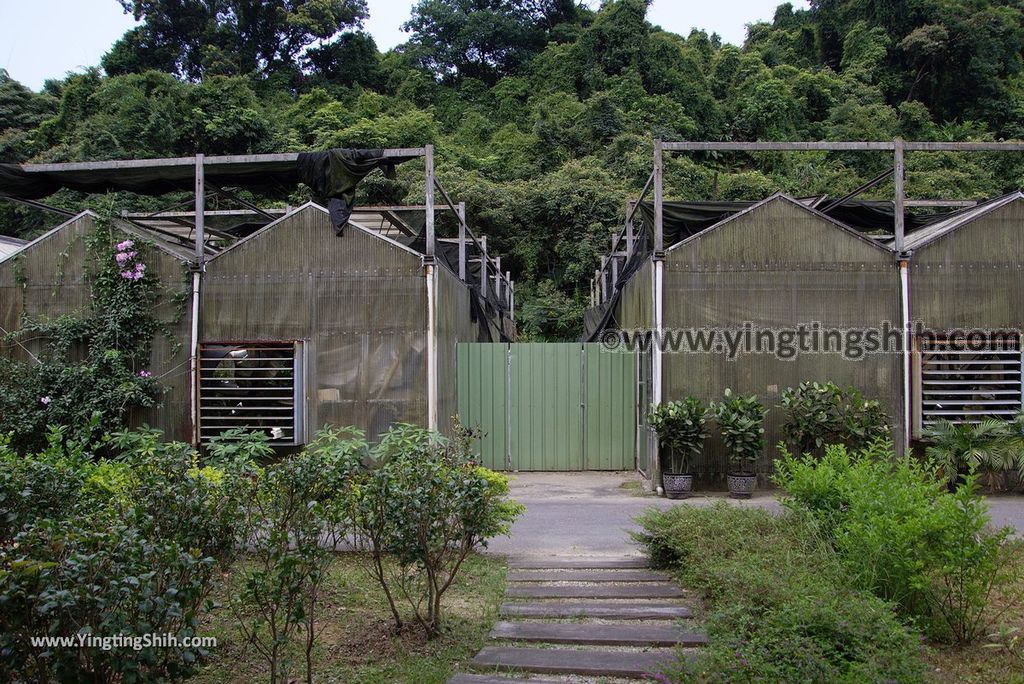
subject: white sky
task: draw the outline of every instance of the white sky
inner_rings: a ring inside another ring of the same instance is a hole
[[[47,78],[55,78],[96,65],[112,43],[134,24],[132,17],[124,14],[117,0],[0,0],[0,68],[6,69],[12,77],[34,89],[39,89]],[[719,33],[725,41],[739,44],[744,40],[746,24],[759,20],[770,20],[780,0],[654,0],[649,15],[649,21],[667,30],[685,35],[694,27]],[[365,27],[373,36],[382,51],[405,41],[407,36],[399,28],[408,18],[413,2],[409,0],[368,0],[370,15]],[[793,0],[794,7],[805,8],[808,0]],[[600,3],[591,0],[592,7]]]

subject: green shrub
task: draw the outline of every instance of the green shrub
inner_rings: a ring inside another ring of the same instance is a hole
[[[652,406],[649,418],[649,425],[657,432],[660,446],[665,447],[670,457],[667,462],[667,472],[677,474],[689,472],[689,457],[701,454],[706,435],[704,430],[707,411],[696,397],[689,397],[682,401],[668,402]]]
[[[46,635],[72,639],[80,635],[140,637],[154,633],[193,637],[218,573],[234,558],[243,525],[242,506],[248,499],[248,470],[239,466],[222,469],[197,467],[196,454],[187,444],[161,443],[159,431],[120,434],[107,444],[121,452],[116,460],[95,460],[81,439],[64,437],[62,428],[51,432],[46,449],[37,454],[17,454],[7,442],[0,442],[0,497],[4,510],[0,559],[0,679],[18,681],[163,681],[182,678],[194,672],[205,653],[202,649],[127,643],[107,649],[102,647],[41,649],[31,646],[31,637]]]
[[[371,451],[374,464],[351,490],[354,501],[354,525],[360,542],[368,551],[369,570],[381,586],[388,600],[397,627],[401,628],[403,620],[398,604],[403,597],[416,622],[430,638],[438,635],[442,625],[442,601],[469,553],[496,535],[507,533],[512,522],[523,510],[521,506],[507,499],[507,478],[474,465],[467,450],[453,448],[448,441],[436,434],[415,426],[400,424],[391,428]]]
[[[706,509],[679,505],[664,511],[650,510],[639,519],[643,531],[636,535],[658,566],[671,570],[685,585],[699,589],[706,599],[707,613],[704,619],[711,643],[693,662],[683,661],[665,671],[672,682],[784,681],[789,682],[854,682],[877,681],[915,682],[924,680],[916,634],[901,625],[886,602],[852,585],[828,543],[822,540],[813,521],[792,512],[778,517],[760,510],[735,508],[722,502]]]
[[[986,419],[976,424],[966,423],[954,423],[943,419],[925,429],[923,436],[928,445],[926,449],[927,456],[939,467],[952,489],[971,473],[980,472],[987,474],[991,486],[995,489],[1005,471],[1017,468],[1024,469],[1024,440],[1021,436],[1020,420],[1013,422],[994,419]]]
[[[764,419],[767,411],[755,396],[742,397],[733,394],[732,390],[726,388],[722,402],[712,403],[710,409],[715,417],[724,442],[729,451],[729,459],[737,474],[752,474],[756,460],[764,450]]]
[[[852,453],[840,444],[828,447],[823,458],[785,456],[777,465],[776,483],[787,491],[786,507],[808,513],[822,526],[854,584],[894,603],[899,613],[933,638],[961,643],[973,641],[988,627],[986,609],[990,592],[1007,583],[1010,547],[1005,544],[1011,530],[991,530],[985,503],[976,493],[973,475],[951,495],[931,464],[895,457],[889,448]]]
[[[878,401],[865,399],[861,392],[852,387],[844,389],[833,383],[802,382],[797,388],[788,388],[783,391],[781,404],[788,414],[782,428],[789,444],[801,453],[817,451],[829,444],[844,444],[853,448],[866,448],[872,441],[889,437],[888,417]]]

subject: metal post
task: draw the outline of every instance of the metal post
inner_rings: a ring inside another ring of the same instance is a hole
[[[607,300],[608,296],[607,286],[606,271],[608,259],[607,257],[602,257],[601,262],[600,277],[601,299],[602,303]]]
[[[902,138],[895,138],[894,143],[894,175],[895,197],[895,246],[897,253],[902,253],[905,245],[905,222],[904,211],[905,197],[904,184],[905,180],[904,145]]]
[[[634,244],[634,228],[631,213],[633,209],[633,202],[629,201],[626,206],[626,213],[627,219],[625,225],[627,248],[627,258],[632,256]]]
[[[503,289],[502,284],[501,256],[495,258],[495,267],[496,273],[495,277],[496,285],[495,291],[499,301],[501,301]]]
[[[426,255],[432,258],[435,253],[435,209],[434,205],[435,191],[435,180],[434,145],[427,145],[425,149],[426,191],[425,201],[426,207]]]
[[[654,162],[654,233],[654,254],[661,254],[664,250],[663,213],[664,186],[664,173],[663,142],[655,139]]]
[[[459,233],[459,277],[461,281],[466,282],[466,219],[465,202],[458,203]]]
[[[663,276],[664,262],[662,257],[656,255],[653,260],[654,268],[653,288],[655,335],[651,348],[652,360],[651,395],[653,404],[657,405],[662,402],[662,358],[661,341],[663,334]],[[654,443],[654,456],[651,466],[651,488],[657,490],[660,486],[661,467],[660,460],[660,444],[655,434]]]
[[[428,429],[438,431],[438,416],[437,353],[436,296],[435,263],[431,260],[425,262],[425,271],[427,294],[427,373],[427,387]]]
[[[506,275],[506,297],[507,305],[511,312],[512,307],[513,295],[511,272],[507,270]]]
[[[487,274],[487,236],[481,236],[479,240],[481,253],[480,258],[481,269],[480,278],[481,296],[486,299],[488,277]]]
[[[200,296],[202,273],[205,267],[205,187],[204,154],[196,154],[195,159],[195,261],[192,271],[192,294],[190,350],[190,370],[192,390],[190,394],[194,445],[199,446],[201,439],[199,401],[199,345],[200,329],[199,325],[200,309]]]
[[[599,269],[594,272],[593,288],[594,286],[594,295],[595,305],[599,304],[601,303],[600,296],[600,285],[601,273]]]
[[[909,262],[905,259],[900,259],[899,265],[901,297],[901,307],[904,342],[904,347],[901,351],[903,358],[903,418],[904,432],[902,442],[903,454],[909,454],[912,416],[912,404],[911,387],[912,383],[911,368],[911,353],[912,347],[909,302]]]

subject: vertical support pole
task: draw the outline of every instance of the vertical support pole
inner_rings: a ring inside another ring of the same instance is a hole
[[[458,255],[459,261],[459,277],[462,282],[466,282],[466,241],[467,237],[466,212],[465,202],[460,202],[457,207],[458,211],[459,227],[459,251]]]
[[[437,374],[437,342],[436,283],[434,261],[425,261],[425,272],[427,295],[427,393],[427,428],[434,431],[438,431],[438,408],[437,399],[438,395]]]
[[[601,300],[602,304],[608,297],[606,273],[608,257],[602,257],[601,261],[600,278]]]
[[[486,300],[488,278],[487,271],[487,236],[481,236],[479,240],[481,253],[480,258],[481,269],[480,276],[480,280],[481,296]]]
[[[894,143],[894,154],[895,218],[894,232],[895,236],[895,248],[898,254],[902,254],[905,246],[905,218],[904,214],[905,206],[905,192],[904,188],[905,178],[904,143],[903,138],[895,138]]]
[[[503,288],[501,265],[501,256],[495,258],[495,267],[496,273],[495,277],[496,285],[496,294],[500,302],[502,298]]]
[[[511,312],[513,303],[513,291],[512,280],[510,271],[506,271],[506,302],[508,307]]]
[[[200,296],[202,273],[205,268],[205,187],[204,154],[197,154],[195,158],[195,257],[192,269],[192,294],[190,350],[191,392],[192,434],[194,446],[198,446],[201,441],[199,391],[200,386],[199,373],[199,336]]]
[[[626,205],[626,212],[627,219],[625,223],[625,227],[627,250],[627,259],[632,256],[634,244],[634,228],[631,213],[635,203],[629,200]]]
[[[515,290],[514,283],[510,281],[510,318],[514,323],[515,317]],[[1024,380],[1021,381],[1024,382]]]
[[[911,356],[913,348],[911,334],[911,322],[909,306],[909,263],[907,259],[901,258],[899,264],[902,320],[903,326],[903,347],[902,352],[903,382],[903,429],[902,450],[904,454],[909,454],[912,425],[912,407],[913,403],[912,390],[912,379]]]
[[[600,293],[600,286],[601,274],[600,270],[595,270],[594,275],[593,285],[594,289],[594,293],[595,305],[601,304]]]
[[[426,188],[425,200],[426,206],[426,253],[428,257],[432,257],[435,253],[435,178],[434,145],[426,145],[425,150]]]
[[[655,338],[652,342],[652,402],[659,405],[662,401],[663,385],[663,363],[661,345],[663,334],[663,317],[664,239],[663,221],[664,173],[663,142],[659,139],[654,142],[654,218],[653,293]],[[661,485],[660,443],[655,436],[654,458],[651,469],[652,487],[657,490]]]
[[[654,209],[655,213],[654,222],[654,253],[659,254],[664,251],[663,209],[664,191],[664,171],[663,144],[661,140],[655,140],[654,159]]]

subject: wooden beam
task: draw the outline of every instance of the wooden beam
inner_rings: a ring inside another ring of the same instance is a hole
[[[205,260],[205,254],[204,250],[205,240],[205,172],[204,155],[200,153],[195,156],[193,160],[195,177],[195,259],[201,270]]]
[[[425,251],[428,258],[432,259],[435,253],[435,217],[434,210],[435,176],[434,149],[433,145],[427,145],[425,156],[426,188],[425,202],[426,204],[426,240]]]
[[[458,267],[460,280],[466,282],[466,233],[467,227],[465,217],[465,202],[459,202],[457,214],[459,219],[458,256],[459,263]]]
[[[660,255],[664,250],[663,211],[664,187],[664,159],[663,155],[664,143],[660,140],[655,140],[654,161],[654,214],[654,253]]]

